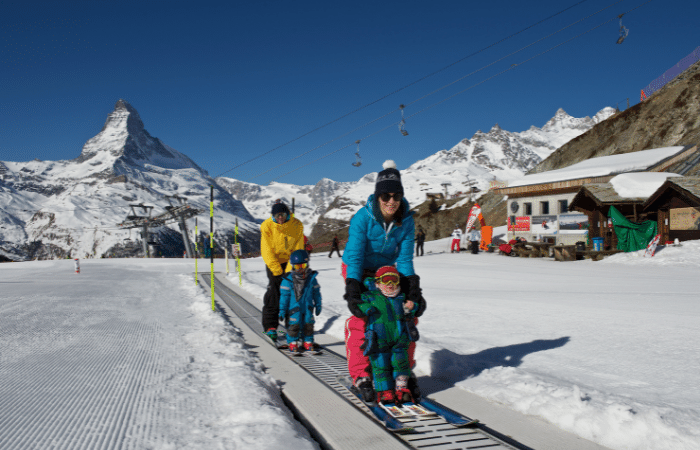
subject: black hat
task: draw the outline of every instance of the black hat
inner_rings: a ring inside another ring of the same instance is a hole
[[[272,214],[273,216],[279,213],[286,213],[288,216],[290,213],[288,207],[283,203],[280,200],[273,205],[272,210]]]
[[[378,173],[375,189],[375,196],[385,193],[398,193],[403,195],[404,191],[402,185],[400,172],[396,169],[396,165],[393,160],[387,160],[383,165],[384,170]]]

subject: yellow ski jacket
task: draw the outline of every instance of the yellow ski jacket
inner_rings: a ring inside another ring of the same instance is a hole
[[[297,219],[293,217],[288,221],[281,225],[276,223],[271,216],[261,224],[261,254],[265,263],[275,277],[284,273],[280,264],[288,262],[291,254],[293,251],[304,249],[303,224]],[[287,264],[286,272],[291,271],[291,265]]]

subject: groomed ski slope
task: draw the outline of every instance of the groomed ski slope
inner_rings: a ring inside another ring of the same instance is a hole
[[[276,448],[319,448],[283,405],[276,382],[264,373],[259,360],[247,349],[238,334],[219,314],[212,314],[209,300],[194,284],[191,260],[81,260],[81,274],[74,274],[72,260],[0,264],[0,449],[193,449]]]
[[[116,260],[81,260],[81,274],[75,274],[72,260],[0,264],[0,449],[216,448],[318,448],[282,404],[275,381],[265,374],[254,353],[220,314],[211,314],[210,297],[194,286],[192,260],[142,259]],[[523,413],[537,416],[577,435],[615,449],[691,449],[700,448],[700,393],[695,383],[700,369],[699,304],[696,299],[700,241],[686,242],[680,247],[660,248],[655,257],[644,259],[640,253],[617,255],[601,261],[556,262],[552,260],[508,258],[494,254],[449,254],[445,240],[426,243],[427,254],[415,260],[429,305],[419,325],[418,368],[422,376],[431,376]],[[340,338],[346,316],[338,258],[316,253],[311,262],[318,273],[325,304],[316,327]],[[260,258],[243,261],[243,288],[260,296],[267,282]],[[224,260],[216,260],[216,270],[225,271]],[[208,261],[200,260],[199,269],[209,269]],[[239,282],[232,266],[229,280]]]

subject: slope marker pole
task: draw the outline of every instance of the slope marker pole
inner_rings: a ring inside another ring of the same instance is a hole
[[[211,287],[211,303],[212,311],[215,311],[215,303],[214,280],[214,216],[214,188],[212,184],[210,187],[210,265]]]

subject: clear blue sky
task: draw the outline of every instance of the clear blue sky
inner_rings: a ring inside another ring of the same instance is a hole
[[[72,159],[78,156],[84,143],[99,132],[118,99],[123,98],[138,110],[150,134],[187,155],[214,176],[223,175],[264,185],[270,181],[312,185],[325,176],[337,181],[355,181],[367,172],[380,170],[384,159],[393,158],[401,169],[496,124],[509,131],[523,131],[531,125],[542,126],[561,107],[576,118],[591,115],[606,106],[637,104],[641,89],[699,46],[700,3],[696,0],[670,1],[648,0],[557,0],[480,2],[466,1],[253,1],[249,2],[117,1],[5,1],[0,4],[0,160],[15,161]],[[421,100],[426,95],[611,4],[608,9]],[[632,10],[622,18],[630,33],[623,45],[616,45],[620,13]],[[408,136],[402,136],[394,123],[400,121],[399,104],[406,104]],[[609,20],[607,24],[527,62],[520,63]],[[469,56],[567,8],[564,12],[475,55]],[[364,165],[359,169],[352,166],[358,138]],[[307,133],[388,95],[384,99],[312,133]],[[311,153],[262,175],[257,175],[305,152]],[[393,111],[391,115],[342,137],[347,133]],[[396,91],[448,66],[444,70],[389,96]],[[263,156],[230,172],[236,166],[266,152]],[[336,150],[334,154],[314,164],[308,163]]]

